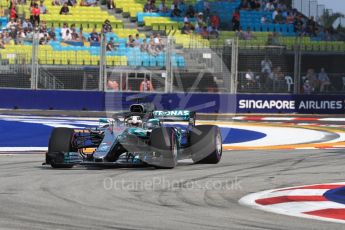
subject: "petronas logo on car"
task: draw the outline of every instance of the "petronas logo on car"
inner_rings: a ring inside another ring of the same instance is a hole
[[[186,110],[175,110],[173,111],[155,111],[153,112],[154,116],[189,116],[190,112]]]

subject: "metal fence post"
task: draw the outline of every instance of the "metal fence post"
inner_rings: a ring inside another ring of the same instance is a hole
[[[99,91],[103,91],[104,89],[106,69],[106,37],[104,33],[101,34],[100,50],[100,54],[99,71]]]
[[[31,69],[31,89],[37,89],[38,87],[38,54],[37,56],[38,51],[39,39],[39,33],[37,32],[35,32],[33,36],[32,45],[32,52]]]
[[[238,40],[236,39],[232,39],[230,40],[231,48],[231,69],[230,80],[227,86],[226,86],[230,93],[234,94],[237,92],[238,70],[238,44],[237,46]]]
[[[173,74],[172,56],[172,50],[173,40],[170,35],[167,38],[166,56],[166,69],[165,86],[165,93],[169,93],[172,92],[172,86],[173,80],[172,82]]]
[[[301,83],[301,46],[301,42],[300,38],[297,38],[294,47],[294,84],[294,94],[298,94],[300,93],[302,84]]]

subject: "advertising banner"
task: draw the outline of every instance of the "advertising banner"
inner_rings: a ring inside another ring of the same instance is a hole
[[[40,109],[45,110],[49,109],[62,110],[78,110],[101,111],[127,111],[132,103],[149,103],[154,104],[157,110],[189,110],[201,113],[288,113],[313,114],[345,114],[345,95],[308,95],[266,94],[236,94],[238,95],[226,94],[194,93],[172,93],[168,94],[164,93],[106,92],[82,91],[34,90],[2,89],[0,92],[0,108],[13,109]]]

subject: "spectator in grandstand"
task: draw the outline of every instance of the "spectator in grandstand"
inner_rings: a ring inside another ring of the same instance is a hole
[[[12,40],[15,40],[17,35],[17,32],[16,27],[12,26],[10,29],[9,35]]]
[[[186,22],[189,22],[189,19],[186,15],[183,20],[184,24]]]
[[[158,9],[160,13],[167,13],[169,10],[167,6],[166,5],[166,1],[165,0],[161,0],[161,2]]]
[[[15,19],[13,18],[12,17],[8,23],[7,22],[6,28],[9,29],[12,27],[16,27],[17,25],[17,23]]]
[[[104,23],[102,27],[102,33],[112,32],[112,27],[110,22],[107,18],[104,22]]]
[[[40,22],[40,8],[39,8],[37,3],[35,3],[31,11],[33,23],[34,25],[38,25]]]
[[[67,30],[69,30],[68,24],[65,22],[64,21],[63,26],[60,31],[61,31],[61,35],[62,37],[65,36]]]
[[[22,28],[23,24],[21,19],[19,18],[16,19],[17,26],[18,28]]]
[[[265,6],[264,10],[267,11],[274,11],[275,9],[274,5],[272,1],[268,1]]]
[[[234,31],[238,31],[240,28],[240,15],[239,10],[235,10],[232,16],[232,30]]]
[[[275,32],[271,33],[268,36],[267,45],[269,45],[276,46],[281,45],[279,41],[279,34]]]
[[[314,70],[315,69],[309,69],[308,68],[307,73],[305,77],[305,80],[309,80],[309,82],[313,89],[313,91],[317,91],[318,90],[320,86],[318,78]]]
[[[39,39],[39,43],[40,45],[44,45],[48,44],[49,40],[48,35],[47,37],[47,33],[46,35],[45,33],[43,37]]]
[[[29,41],[32,42],[34,33],[33,32],[33,28],[28,28],[26,32],[26,36],[25,41]]]
[[[9,16],[10,19],[17,19],[18,17],[16,8],[14,4],[13,4],[10,9]]]
[[[81,41],[81,40],[78,33],[77,32],[75,28],[72,28],[71,31],[71,41],[77,41],[75,42]]]
[[[218,16],[217,15],[213,15],[210,17],[210,21],[211,27],[216,27],[214,28],[218,29],[220,25],[220,20]]]
[[[29,29],[29,28],[33,28],[32,23],[31,24],[30,19],[26,18],[28,19],[26,19],[23,21],[22,26],[24,30],[25,31]]]
[[[79,30],[79,37],[80,41],[85,42],[86,41],[86,37],[85,39],[83,32],[83,30],[82,26]]]
[[[201,27],[205,24],[204,18],[204,14],[201,12],[200,11],[197,15],[196,20],[197,24]]]
[[[186,15],[185,16],[189,18],[194,18],[195,16],[195,11],[193,6],[191,5],[189,5],[188,10],[187,8]]]
[[[204,1],[204,11],[210,11],[210,4],[208,0]]]
[[[45,28],[39,27],[38,30],[39,38],[40,40],[43,36],[44,38],[44,35],[47,35],[48,36],[47,30]]]
[[[276,9],[272,12],[272,18],[271,18],[274,23],[275,18],[278,14],[278,11],[280,10]]]
[[[239,38],[243,40],[251,40],[255,37],[254,36],[251,31],[250,28],[251,27],[247,27],[246,31],[244,33],[241,29],[236,33]]]
[[[112,36],[107,44],[106,49],[108,51],[112,51],[117,50],[115,48],[114,39]]]
[[[242,0],[239,6],[240,9],[243,10],[249,10],[250,9],[250,5],[248,1],[249,0]]]
[[[77,0],[67,0],[67,4],[68,6],[72,6],[72,7],[76,6],[77,2]]]
[[[40,2],[40,6],[39,6],[41,14],[47,14],[48,12],[46,6],[44,6],[44,4],[42,0]]]
[[[209,38],[211,39],[215,39],[219,37],[219,32],[216,27],[212,26],[208,28]]]
[[[205,39],[209,39],[209,33],[206,26],[204,26],[201,28],[200,35]]]
[[[48,33],[50,40],[52,40],[56,41],[56,35],[55,28],[53,27],[51,27]]]
[[[157,50],[158,51],[162,51],[164,47],[162,41],[162,40],[159,33],[158,33],[154,35],[154,43]]]
[[[251,32],[250,27],[247,27],[246,31],[243,33],[243,36],[244,40],[252,40],[254,37],[253,33]]]
[[[248,70],[245,75],[245,81],[246,79],[245,86],[248,88],[254,88],[254,85],[255,87],[257,83],[256,82],[255,76],[251,69],[248,69]]]
[[[182,26],[181,33],[184,34],[192,34],[193,32],[191,26],[192,25],[188,22],[185,22],[183,28]]]
[[[306,94],[311,94],[314,90],[314,89],[310,83],[310,82],[309,80],[305,80],[303,84],[303,93]]]
[[[146,39],[144,39],[142,45],[141,43],[140,48],[141,52],[148,52],[149,46],[149,44],[148,44]]]
[[[42,20],[40,26],[39,24],[39,29],[45,31],[47,30],[47,26],[46,21]]]
[[[286,82],[280,66],[278,66],[273,70],[272,75],[270,78],[273,80],[273,87],[275,91],[279,91],[283,90],[286,85]]]
[[[179,9],[177,4],[176,3],[173,7],[171,15],[171,17],[181,17],[181,10]]]
[[[242,26],[240,26],[238,30],[237,30],[235,34],[237,38],[238,37],[240,39],[245,39],[243,37],[243,33]]]
[[[131,34],[130,36],[129,34],[128,39],[126,46],[128,47],[132,47],[131,48],[135,47],[135,40]]]
[[[279,24],[284,24],[285,22],[285,20],[283,16],[282,17],[282,12],[279,10],[278,9],[276,16],[274,18],[274,23]]]
[[[150,40],[150,42],[148,48],[148,53],[153,56],[157,56],[159,54],[159,50],[158,50],[154,41],[154,39],[153,35],[151,35]]]
[[[260,4],[259,0],[251,0],[249,4],[251,9],[254,10],[260,10],[261,6],[261,2]]]
[[[80,5],[81,6],[96,6],[97,5],[97,1],[95,0],[81,0]]]
[[[119,90],[119,86],[118,82],[114,79],[108,79],[107,84],[107,89],[110,90],[118,91]]]
[[[63,5],[61,0],[53,0],[52,3],[53,6],[58,6]]]
[[[7,31],[3,33],[3,41],[5,45],[10,44],[12,39],[10,35],[9,36],[9,31],[8,33]]]
[[[321,68],[321,70],[319,74],[318,73],[318,78],[320,85],[320,92],[322,92],[327,91],[329,87],[331,84],[330,80],[327,73],[326,73],[324,68]]]
[[[295,19],[294,14],[293,16],[292,12],[288,11],[290,12],[287,12],[286,21],[287,24],[293,24]]]
[[[60,10],[60,15],[65,15],[69,14],[69,8],[67,4],[68,3],[64,3],[61,9]]]
[[[299,33],[303,32],[302,31],[302,27],[304,23],[303,19],[301,15],[297,15],[299,16],[295,17],[294,21],[293,25],[294,23],[294,30]]]
[[[154,89],[152,84],[150,80],[146,77],[145,77],[143,81],[140,84],[140,90],[141,92],[154,91]]]
[[[261,61],[261,72],[263,77],[261,79],[265,81],[265,84],[266,88],[269,88],[271,84],[270,78],[272,71],[272,63],[270,59],[266,56],[264,60]]]
[[[115,1],[113,0],[106,0],[107,8],[110,9],[115,9],[116,8]]]
[[[0,49],[5,49],[5,45],[3,41],[4,37],[4,35],[1,31],[0,36]]]
[[[144,6],[144,12],[155,12],[156,10],[155,6],[151,0],[148,0],[146,4]]]
[[[14,43],[19,44],[24,44],[24,41],[26,37],[25,33],[23,28],[19,28],[17,33],[16,42]]]
[[[100,40],[100,36],[97,32],[95,27],[92,32],[91,32],[89,37],[88,40],[90,43],[95,42],[99,42]]]
[[[260,23],[263,24],[267,23],[268,22],[267,18],[263,15],[260,20]]]
[[[65,36],[62,36],[62,39],[65,41],[71,41],[72,40],[72,36],[70,30],[68,30],[70,29],[66,30]]]
[[[135,47],[140,47],[141,43],[140,35],[137,33],[135,36],[135,38],[134,43]]]

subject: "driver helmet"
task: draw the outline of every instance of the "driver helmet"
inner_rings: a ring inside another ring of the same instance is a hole
[[[140,126],[142,124],[142,120],[140,116],[131,116],[127,119],[127,123],[130,125],[136,126]]]

